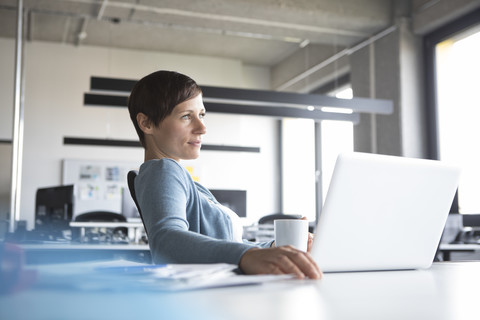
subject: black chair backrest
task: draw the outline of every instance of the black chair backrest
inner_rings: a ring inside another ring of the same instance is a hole
[[[299,219],[303,217],[301,215],[297,215],[278,213],[274,213],[276,214],[271,214],[263,217],[259,219],[258,223],[261,224],[273,224],[275,219]]]
[[[140,207],[137,201],[134,184],[135,179],[137,176],[137,171],[133,170],[132,170],[128,172],[127,177],[128,189],[129,187],[130,194],[137,208],[146,232],[148,238],[148,234]]]
[[[75,222],[125,222],[127,221],[126,217],[120,214],[112,212],[106,211],[93,211],[81,214],[75,217]],[[72,240],[77,241],[86,242],[95,241],[89,236],[82,236],[79,228],[74,228],[72,231]],[[123,238],[128,240],[128,228],[124,227],[117,227],[113,229],[113,233],[116,233],[117,231],[121,232]],[[92,232],[97,236],[99,236],[101,232]],[[100,241],[110,243],[112,240],[104,240]]]
[[[84,213],[79,215],[75,217],[75,221],[78,222],[127,222],[126,217],[120,214],[107,211],[91,211],[93,212]]]

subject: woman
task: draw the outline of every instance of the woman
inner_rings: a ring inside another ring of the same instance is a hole
[[[275,247],[270,243],[253,243],[241,240],[242,228],[235,213],[218,203],[210,192],[203,186],[193,181],[188,172],[179,164],[180,160],[195,159],[199,156],[202,138],[207,131],[204,123],[205,111],[200,87],[189,77],[176,72],[166,71],[157,71],[145,77],[136,83],[129,98],[128,106],[131,119],[139,136],[140,141],[145,150],[145,162],[141,165],[135,184],[137,198],[147,230],[152,257],[155,263],[225,263],[238,264],[240,269],[247,274],[294,274],[300,278],[307,277],[317,279],[321,277],[321,272],[309,254],[289,246]]]

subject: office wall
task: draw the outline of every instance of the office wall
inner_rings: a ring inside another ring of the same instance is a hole
[[[63,136],[132,140],[137,139],[126,108],[84,107],[83,94],[89,90],[90,76],[103,76],[117,78],[137,79],[153,71],[160,69],[176,70],[191,75],[200,85],[269,89],[270,77],[268,69],[252,66],[244,66],[240,61],[225,59],[130,50],[121,50],[96,47],[81,47],[41,42],[28,42],[25,46],[25,116],[23,171],[20,214],[22,220],[27,220],[28,228],[33,228],[35,192],[37,188],[60,184],[62,159],[82,159],[136,161],[140,164],[143,160],[142,148],[98,147],[63,145]],[[248,214],[254,218],[276,211],[278,196],[275,192],[276,172],[275,164],[276,120],[266,117],[232,116],[217,114],[208,114],[207,119],[208,132],[203,143],[261,147],[261,153],[241,153],[204,151],[200,160],[190,163],[203,184],[211,188],[240,188],[248,190]],[[1,129],[1,138],[11,139],[11,125],[13,102],[13,61],[14,40],[0,38],[0,67],[12,70],[0,74],[1,83],[6,85],[0,88],[2,126],[10,126],[10,130]]]

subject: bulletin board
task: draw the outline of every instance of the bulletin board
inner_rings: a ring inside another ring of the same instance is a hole
[[[132,162],[88,160],[64,159],[63,162],[62,182],[64,185],[69,184],[74,184],[75,201],[73,211],[73,217],[83,213],[94,211],[108,211],[122,214],[126,208],[134,208],[135,205],[129,194],[127,180],[127,173],[131,170],[138,170],[140,163]]]

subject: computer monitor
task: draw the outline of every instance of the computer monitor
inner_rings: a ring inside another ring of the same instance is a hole
[[[468,227],[480,228],[480,214],[463,214],[462,217],[463,222],[463,226]]]
[[[217,200],[218,202],[234,211],[240,217],[247,217],[246,202],[246,190],[236,190],[210,189],[211,192]]]
[[[64,230],[69,228],[69,223],[72,219],[74,202],[74,185],[63,185],[59,186],[56,186],[37,189],[35,205],[35,229],[53,232]]]

